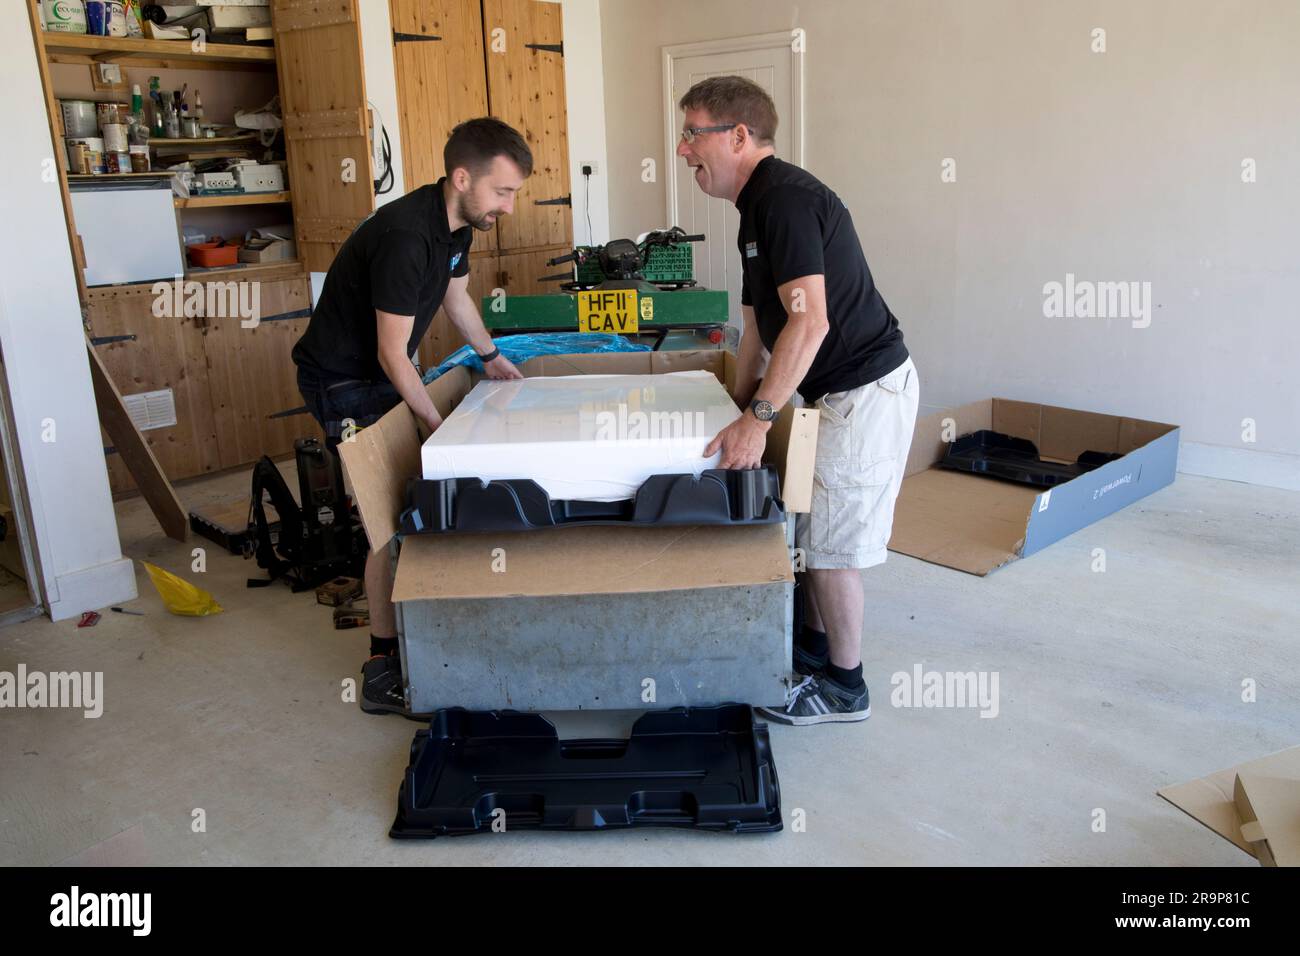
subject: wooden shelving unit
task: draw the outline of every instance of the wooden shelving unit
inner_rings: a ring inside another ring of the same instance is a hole
[[[241,263],[234,266],[213,268],[203,268],[187,266],[183,273],[186,278],[209,279],[216,281],[223,281],[233,278],[247,278],[251,274],[264,281],[268,281],[279,278],[290,278],[303,276],[302,262],[296,259],[261,263]]]
[[[148,144],[151,148],[158,149],[174,146],[181,147],[211,145],[216,146],[257,141],[258,133],[251,132],[232,136],[216,137],[182,138],[151,138]]]
[[[287,203],[292,202],[291,191],[282,192],[197,196],[186,198],[177,197],[174,201],[176,208],[181,209],[207,208],[266,204]]]
[[[236,67],[246,69],[259,67],[274,68],[276,55],[273,47],[212,43],[205,44],[200,51],[196,51],[189,40],[153,40],[106,37],[45,32],[43,38],[45,51],[51,62],[70,63],[109,62],[129,58],[135,66],[171,64],[175,68],[194,69]]]
[[[69,182],[103,182],[121,179],[160,179],[169,178],[174,174],[165,170],[146,172],[110,173],[96,174],[82,174],[70,173],[66,175]]]

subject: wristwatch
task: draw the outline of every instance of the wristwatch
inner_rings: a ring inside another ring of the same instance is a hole
[[[750,409],[753,413],[756,419],[763,422],[774,422],[779,416],[779,410],[774,407],[771,403],[765,400],[755,399],[750,403]]]

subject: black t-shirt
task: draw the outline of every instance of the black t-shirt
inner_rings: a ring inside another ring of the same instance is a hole
[[[847,208],[838,196],[808,172],[774,157],[766,157],[755,168],[736,201],[740,216],[738,242],[742,264],[742,304],[753,306],[761,341],[771,351],[788,317],[777,287],[801,276],[823,274],[830,329],[798,391],[810,403],[827,393],[846,391],[871,382],[894,370],[909,357],[899,326],[875,286]]]
[[[451,278],[468,275],[472,226],[450,232],[441,179],[382,206],[358,226],[341,247],[329,269],[307,329],[291,353],[296,364],[327,380],[358,379],[382,383],[388,380],[378,361],[376,309],[399,315],[414,315],[414,323],[406,354],[413,354],[442,302]]]

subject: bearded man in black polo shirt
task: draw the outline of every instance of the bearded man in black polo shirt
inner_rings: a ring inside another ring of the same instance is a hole
[[[518,132],[498,119],[482,118],[455,127],[444,149],[446,176],[381,207],[348,237],[330,267],[307,329],[293,350],[299,387],[310,410],[324,429],[328,446],[336,451],[348,428],[371,425],[402,400],[431,433],[442,422],[412,361],[418,346],[440,305],[483,362],[486,375],[497,380],[523,377],[495,347],[468,292],[469,252],[474,230],[490,231],[500,216],[512,213],[515,196],[532,170],[532,152]],[[392,595],[392,567],[387,549],[368,554],[364,578],[371,619],[371,655],[362,668],[361,710],[371,713],[409,713],[404,698]]]
[[[918,407],[919,381],[897,323],[876,287],[846,206],[813,175],[775,157],[773,143],[778,120],[772,99],[755,82],[726,75],[699,81],[681,99],[683,137],[677,148],[705,194],[734,202],[740,214],[743,334],[740,341],[736,395],[746,413],[712,440],[705,454],[720,450],[722,468],[758,467],[772,422],[796,390],[820,415],[811,513],[796,517],[796,545],[804,551],[806,624],[794,640],[793,669],[803,676],[782,707],[760,708],[769,719],[794,724],[865,720],[871,713],[861,664],[864,594],[860,571],[886,560],[895,500],[902,481]]]

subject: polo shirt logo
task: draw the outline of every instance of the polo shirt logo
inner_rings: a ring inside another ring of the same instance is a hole
[[[450,269],[455,269],[462,257],[462,253],[458,252],[451,258],[449,266]]]
[[[757,242],[746,242],[745,251],[746,258],[753,258],[758,256]]]

